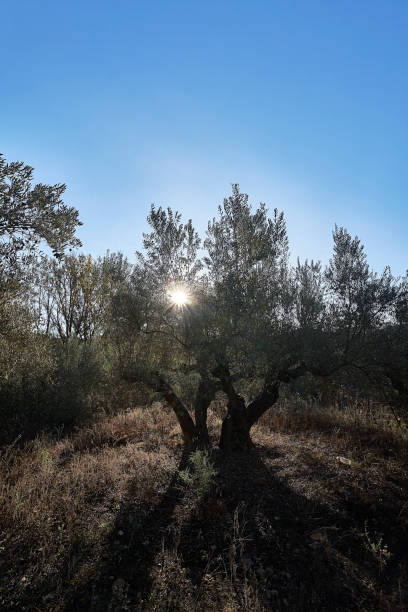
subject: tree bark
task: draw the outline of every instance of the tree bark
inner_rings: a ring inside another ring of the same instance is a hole
[[[288,382],[305,374],[309,369],[302,363],[278,371],[273,374],[273,369],[268,375],[262,392],[246,407],[244,400],[241,395],[237,394],[233,386],[233,378],[225,365],[219,365],[211,373],[220,380],[222,388],[228,398],[228,412],[223,422],[220,440],[220,447],[229,450],[234,448],[244,450],[252,446],[250,435],[250,429],[269,408],[276,403],[279,397],[280,382]]]
[[[217,388],[217,383],[204,376],[199,385],[194,405],[195,411],[196,433],[198,445],[205,447],[209,445],[209,438],[207,424],[207,414],[208,408],[215,395]]]
[[[246,410],[249,427],[252,427],[267,410],[274,404],[275,404],[279,397],[280,380],[277,380],[272,383],[266,384],[263,390],[248,406]]]
[[[250,435],[250,427],[244,414],[244,419],[237,414],[237,407],[228,402],[227,406],[228,410],[227,414],[223,421],[219,443],[220,448],[229,452],[232,451],[245,451],[253,447]],[[242,401],[242,407],[245,408],[244,400],[239,396]]]
[[[174,392],[169,383],[157,372],[152,376],[155,383],[154,387],[162,394],[166,402],[172,407],[180,426],[184,440],[188,443],[192,443],[197,434],[196,428],[192,419],[187,409]]]
[[[305,364],[301,362],[301,364],[289,367],[278,371],[274,378],[271,373],[266,377],[272,382],[266,382],[262,391],[247,407],[247,418],[251,428],[269,408],[276,403],[279,398],[279,391],[281,382],[287,383],[294,379],[304,375],[309,371]]]
[[[223,390],[229,400],[227,405],[228,411],[222,426],[220,441],[220,447],[229,450],[235,449],[238,450],[245,450],[252,446],[250,435],[250,426],[247,417],[245,402],[242,396],[235,391],[228,368],[220,365],[212,371],[213,375],[219,378]]]

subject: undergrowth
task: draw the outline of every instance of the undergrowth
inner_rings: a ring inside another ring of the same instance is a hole
[[[215,449],[209,454],[199,450],[188,457],[173,414],[158,403],[149,408],[137,408],[79,429],[70,436],[42,436],[21,446],[21,439],[2,448],[0,458],[0,608],[7,610],[223,610],[227,611],[296,610],[406,610],[408,605],[408,508],[407,435],[385,407],[378,406],[367,414],[355,406],[325,409],[309,405],[301,409],[282,404],[269,411],[253,430],[254,452],[230,457]],[[213,443],[218,439],[222,406],[214,405],[209,412],[209,431]]]

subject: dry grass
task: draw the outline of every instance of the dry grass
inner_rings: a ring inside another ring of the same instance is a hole
[[[32,586],[40,578],[50,593],[61,588],[61,581],[70,581],[93,562],[95,551],[113,525],[115,513],[127,492],[150,501],[157,498],[166,485],[176,464],[175,449],[181,445],[180,435],[168,435],[176,426],[171,416],[157,406],[149,410],[137,409],[128,414],[120,415],[79,431],[74,437],[57,440],[41,437],[27,444],[22,450],[6,447],[1,456],[0,526],[2,535],[2,551],[10,556],[3,564],[12,568],[5,596],[30,603]],[[23,562],[18,572],[11,562],[10,555],[14,556],[19,566],[19,554]]]
[[[220,610],[228,611],[295,610],[406,610],[408,586],[405,547],[408,543],[408,512],[407,435],[385,408],[378,406],[369,413],[354,405],[342,410],[312,407],[296,412],[284,404],[267,414],[253,430],[257,451],[252,457],[225,458],[217,451],[211,456],[218,473],[214,489],[197,503],[174,476],[182,455],[182,441],[172,413],[157,403],[150,408],[139,408],[100,422],[63,439],[41,437],[19,448],[18,443],[3,448],[0,458],[0,531],[1,575],[0,608],[20,610]],[[210,435],[215,439],[221,424],[218,406],[209,415]]]
[[[333,407],[322,407],[317,405],[305,403],[294,409],[286,402],[282,402],[263,416],[258,426],[262,429],[268,428],[272,431],[293,434],[307,435],[311,432],[321,433],[332,446],[340,451],[345,450],[361,458],[370,453],[377,456],[396,456],[403,461],[408,460],[408,428],[406,423],[402,422],[389,407],[379,404],[355,402],[351,402],[340,409]]]

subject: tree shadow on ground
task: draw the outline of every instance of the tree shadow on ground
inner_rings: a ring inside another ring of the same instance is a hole
[[[387,591],[397,587],[395,569],[408,561],[408,533],[402,531],[397,516],[398,509],[394,508],[392,517],[388,506],[386,514],[379,517],[361,497],[352,500],[351,506],[339,505],[334,508],[308,497],[307,490],[301,495],[281,480],[265,463],[263,457],[256,448],[252,453],[231,457],[228,461],[219,451],[214,457],[218,470],[222,495],[228,510],[213,517],[213,527],[207,518],[205,542],[213,551],[214,557],[230,556],[232,538],[240,539],[234,532],[231,518],[238,509],[244,538],[248,538],[237,562],[243,579],[247,565],[255,574],[265,596],[264,603],[266,607],[275,606],[279,608],[285,598],[291,610],[342,610],[381,609],[380,601],[370,584],[377,584],[377,590]],[[208,568],[206,558],[200,563],[199,542],[192,536],[202,529],[207,510],[204,505],[204,511],[184,526],[181,533],[179,549],[183,555],[185,567],[194,568],[192,573],[198,585]],[[376,519],[386,531],[394,553],[388,568],[380,565],[378,558],[362,536],[369,519]],[[335,475],[320,459],[310,456],[310,462],[314,463],[314,472],[319,472],[325,479]],[[225,534],[224,540],[220,539],[220,534]]]
[[[153,507],[129,500],[122,505],[99,567],[99,578],[73,590],[67,609],[76,610],[179,610],[181,606],[169,603],[172,589],[177,589],[177,584],[168,583],[168,602],[157,609],[149,599],[152,586],[152,572],[156,572],[162,550],[176,550],[178,557],[195,592],[193,609],[198,610],[211,609],[204,603],[208,575],[218,575],[238,595],[244,584],[250,584],[257,592],[264,609],[301,611],[320,610],[347,611],[388,609],[384,606],[384,596],[397,589],[396,580],[406,579],[396,571],[408,558],[403,549],[393,557],[393,572],[380,567],[378,560],[363,542],[364,517],[369,516],[369,509],[361,501],[356,515],[326,505],[297,492],[275,474],[266,464],[260,450],[254,449],[249,453],[227,456],[219,450],[213,450],[211,457],[217,471],[216,485],[211,494],[200,497],[182,489],[176,472],[160,502]],[[121,588],[125,590],[122,607],[112,603],[112,593]],[[190,450],[185,448],[177,469],[186,469]],[[403,610],[405,593],[401,593],[394,610]],[[215,596],[213,610],[222,609]]]
[[[183,449],[178,465],[163,496],[157,504],[128,499],[122,504],[118,512],[110,535],[106,542],[98,570],[98,580],[93,579],[86,583],[81,583],[78,588],[73,588],[69,597],[68,609],[77,610],[106,610],[112,594],[112,587],[117,579],[123,580],[130,588],[129,597],[133,600],[142,600],[150,585],[150,572],[168,529],[172,524],[173,511],[183,498],[184,492],[180,486],[178,472],[186,468],[191,451],[187,444]]]

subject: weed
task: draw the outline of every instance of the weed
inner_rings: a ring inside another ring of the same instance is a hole
[[[178,475],[182,483],[192,491],[197,500],[201,499],[209,492],[213,485],[215,477],[217,473],[211,461],[207,452],[200,450],[196,450],[191,455],[189,461],[191,467],[185,470],[179,470]]]
[[[363,539],[365,547],[376,559],[378,561],[380,571],[381,573],[389,561],[391,554],[386,544],[383,543],[383,536],[379,534],[370,535],[367,525],[367,521],[365,521]]]

